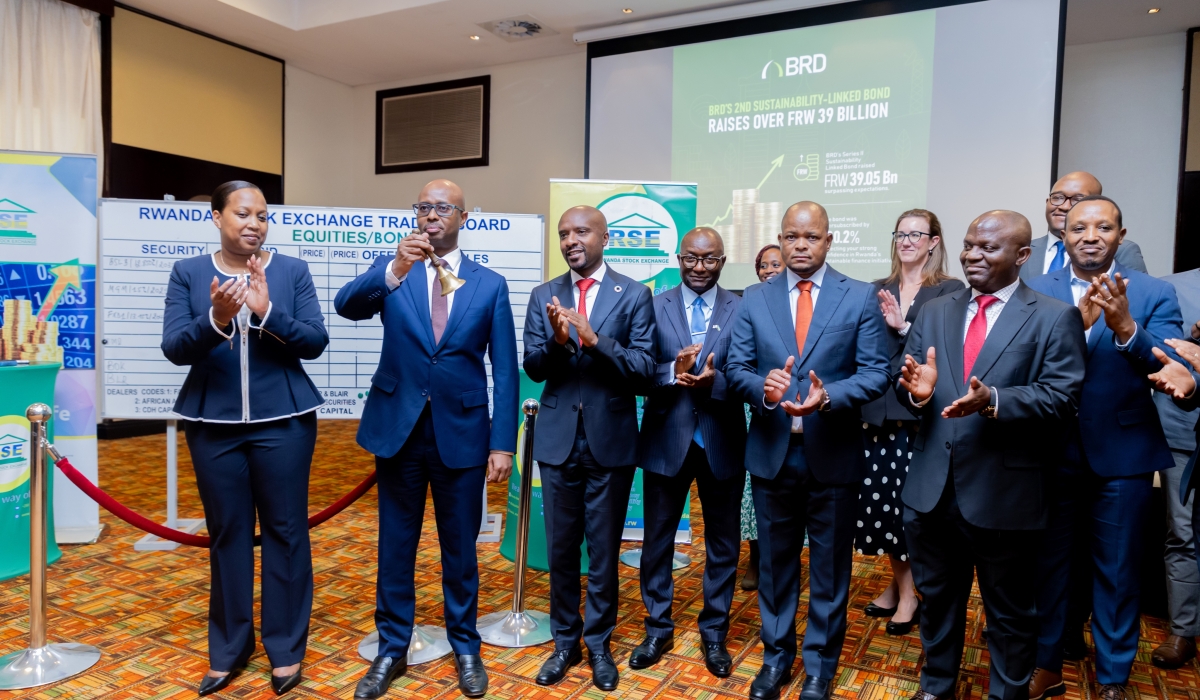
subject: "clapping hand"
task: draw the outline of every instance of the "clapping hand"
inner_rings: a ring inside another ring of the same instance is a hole
[[[573,309],[569,309],[563,308],[560,313],[566,316],[569,323],[575,327],[581,345],[585,347],[594,347],[598,341],[598,337],[590,325],[589,321],[584,315]]]
[[[791,373],[794,362],[794,357],[789,355],[782,369],[771,369],[764,381],[764,399],[766,404],[777,404],[781,402],[784,394],[791,384]]]
[[[936,355],[935,350],[932,346],[927,349],[925,364],[920,364],[910,355],[906,355],[905,362],[901,369],[900,386],[907,390],[916,402],[924,402],[932,396],[936,387],[937,380]]]
[[[976,377],[972,376],[969,385],[968,393],[956,400],[950,405],[943,409],[941,415],[945,418],[956,418],[975,414],[988,406],[991,398],[991,390]]]
[[[1111,280],[1105,272],[1093,284],[1099,288],[1099,293],[1092,295],[1092,301],[1103,309],[1106,324],[1113,332],[1118,342],[1122,344],[1128,343],[1136,331],[1136,324],[1130,312],[1127,294],[1128,281],[1122,278],[1117,272]]]
[[[785,412],[794,417],[806,416],[818,410],[825,401],[827,397],[822,381],[818,378],[814,371],[810,370],[809,377],[811,382],[807,397],[800,403],[789,401],[782,402],[780,406]],[[800,401],[799,393],[795,400]]]
[[[1192,373],[1185,366],[1171,358],[1159,348],[1155,347],[1152,351],[1156,358],[1162,363],[1163,367],[1157,372],[1148,375],[1148,379],[1154,383],[1156,389],[1177,399],[1185,399],[1192,395],[1196,388],[1196,383]],[[1196,347],[1188,343],[1174,339],[1170,339],[1165,342],[1178,352],[1195,368],[1200,362],[1200,348],[1194,351],[1185,346]],[[1182,346],[1187,353],[1180,352]]]
[[[571,324],[569,319],[565,313],[566,309],[561,306],[557,296],[552,296],[552,301],[546,304],[547,313],[552,330],[554,334],[554,340],[559,344],[565,344],[569,339],[569,331]]]
[[[252,312],[261,319],[267,314],[270,304],[267,281],[263,265],[257,256],[252,255],[247,262],[249,274],[248,288],[243,301]]]
[[[899,331],[903,329],[906,324],[904,317],[901,311],[900,304],[892,293],[886,289],[881,289],[877,294],[880,310],[888,326],[893,329]]]
[[[676,375],[676,383],[685,387],[704,387],[712,385],[715,379],[716,372],[714,365],[715,353],[710,353],[707,358],[706,362],[702,371],[699,375],[695,375],[685,372]]]
[[[223,328],[229,325],[240,310],[247,294],[247,285],[238,277],[234,277],[219,285],[218,278],[214,275],[210,287],[210,298],[212,302],[213,319],[219,327]]]
[[[1093,297],[1097,297],[1101,295],[1101,291],[1098,280],[1093,280],[1088,288],[1079,300],[1078,307],[1083,317],[1084,329],[1088,330],[1098,321],[1102,311],[1101,306],[1093,300]]]
[[[702,344],[696,343],[685,347],[679,350],[673,364],[673,375],[677,377],[688,372],[694,367],[698,354],[702,348]]]

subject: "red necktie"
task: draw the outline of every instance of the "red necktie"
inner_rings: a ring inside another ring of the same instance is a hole
[[[576,283],[580,291],[579,295],[578,312],[586,319],[588,318],[587,303],[587,290],[597,281],[593,278],[585,278],[580,280]]]
[[[987,333],[987,324],[986,311],[987,307],[998,300],[996,296],[983,294],[976,297],[977,311],[968,327],[964,344],[964,369],[963,380],[964,384],[969,382],[974,364],[985,342]]]
[[[802,280],[797,283],[799,294],[797,301],[795,320],[795,337],[797,345],[797,352],[802,356],[813,312],[811,289],[814,282]]]

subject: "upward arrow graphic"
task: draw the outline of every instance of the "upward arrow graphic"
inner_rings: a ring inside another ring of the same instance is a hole
[[[766,182],[775,171],[782,166],[786,154],[782,154],[771,162],[772,166],[757,185],[755,189],[761,189]],[[730,203],[725,212],[710,223],[705,225],[710,227],[715,226],[722,221],[728,218],[732,212],[732,203]]]
[[[43,322],[47,320],[56,307],[61,296],[69,286],[78,289],[82,289],[81,276],[81,269],[77,259],[53,268],[49,271],[57,278],[48,292],[38,313],[37,319]]]

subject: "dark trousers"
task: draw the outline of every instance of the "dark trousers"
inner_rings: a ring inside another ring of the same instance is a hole
[[[926,657],[920,683],[922,690],[940,697],[953,697],[964,646],[967,608],[974,579],[977,575],[987,620],[990,661],[989,699],[1022,700],[1028,697],[1028,686],[1035,664],[1038,624],[1036,604],[1037,590],[1037,562],[1044,530],[996,530],[973,526],[966,521],[957,504],[952,472],[948,475],[946,490],[935,509],[924,514],[905,506],[904,522],[915,584],[922,597],[919,632]]]
[[[209,653],[211,670],[229,671],[245,662],[255,649],[253,610],[254,594],[254,538],[256,515],[262,529],[261,638],[272,667],[285,667],[302,661],[306,648],[313,593],[313,574],[307,518],[309,476],[317,431],[315,411],[301,416],[255,424],[186,423],[185,431],[212,544],[210,551],[211,588],[209,607]]]
[[[858,484],[830,485],[817,482],[806,466],[802,434],[793,434],[783,467],[773,480],[752,475],[752,489],[756,514],[761,559],[758,596],[762,624],[761,635],[764,645],[763,665],[790,669],[796,657],[796,617],[800,587],[800,556],[807,528],[810,560],[808,617],[802,652],[806,674],[825,680],[833,680],[847,630],[846,613],[852,565],[852,549],[858,500]]]
[[[486,475],[485,465],[454,470],[442,462],[437,448],[431,411],[427,404],[406,442],[397,454],[391,457],[376,457],[379,501],[379,523],[376,626],[380,636],[379,655],[405,659],[412,634],[415,612],[415,561],[423,523],[427,491],[432,491],[441,557],[439,574],[442,580],[443,611],[450,644],[456,654],[479,654],[481,641],[476,627],[479,580],[476,545],[482,518],[482,496]]]
[[[1041,562],[1041,588],[1038,599],[1039,619],[1038,666],[1057,672],[1062,669],[1062,642],[1066,634],[1079,634],[1090,611],[1096,651],[1096,677],[1101,684],[1127,684],[1130,674],[1140,632],[1140,574],[1143,525],[1152,495],[1153,473],[1124,478],[1104,478],[1087,471],[1066,478],[1058,492]],[[1071,611],[1089,603],[1083,615]]]
[[[608,653],[610,639],[617,620],[619,584],[618,559],[630,492],[636,467],[632,465],[613,468],[602,468],[593,458],[580,422],[572,450],[562,465],[539,464],[543,490],[550,577],[550,616],[556,650],[573,648],[582,639],[592,654]],[[582,543],[586,534],[589,561],[585,617],[580,618],[581,587],[580,576]]]
[[[703,608],[698,617],[698,626],[704,642],[724,642],[728,629],[728,617],[734,590],[740,543],[740,506],[744,477],[742,469],[731,479],[719,480],[713,475],[704,449],[692,442],[680,471],[674,477],[643,471],[643,491],[645,526],[640,581],[642,597],[648,613],[645,622],[647,636],[666,637],[673,635],[672,605],[674,590],[672,572],[675,534],[693,481],[697,483],[703,513],[706,557],[703,579]]]

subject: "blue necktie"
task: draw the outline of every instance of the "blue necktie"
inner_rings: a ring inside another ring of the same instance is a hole
[[[703,343],[707,330],[704,311],[705,303],[702,297],[697,297],[692,305],[690,324],[690,330],[692,343]],[[703,449],[705,447],[698,419],[692,439]],[[692,370],[692,374],[698,374],[704,366],[703,358],[698,356],[695,365]]]
[[[1052,273],[1062,269],[1065,267],[1065,248],[1063,242],[1060,240],[1055,241],[1056,252],[1054,257],[1047,272]]]

